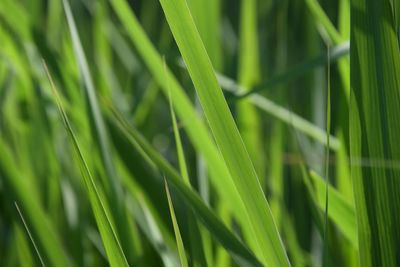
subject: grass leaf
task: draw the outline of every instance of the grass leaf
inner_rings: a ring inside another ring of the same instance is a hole
[[[101,194],[89,170],[76,138],[70,124],[59,97],[57,91],[46,66],[45,66],[51,86],[53,90],[56,100],[64,125],[71,140],[78,159],[81,172],[87,191],[88,195],[93,211],[108,258],[109,262],[112,267],[116,267],[129,266],[121,247],[109,213],[109,208],[106,207],[107,203],[103,194]]]
[[[357,159],[364,158],[383,161],[400,161],[400,148],[397,144],[400,131],[400,90],[400,58],[399,43],[392,15],[390,0],[385,0],[377,2],[372,0],[353,0],[351,4],[351,99],[350,110],[350,144],[351,172],[353,183],[359,239],[359,257],[361,266],[398,266],[400,262],[399,254],[400,236],[400,171],[396,168],[385,168],[378,166],[363,166],[357,163]]]
[[[179,255],[182,267],[188,267],[188,262],[187,260],[184,246],[177,221],[175,214],[173,205],[168,186],[166,179],[165,182],[165,188],[167,195],[168,202],[174,229],[177,245]]]
[[[20,209],[19,208],[17,203],[16,202],[14,203],[19,215],[20,215],[21,219],[26,230],[30,240],[31,240],[33,246],[42,266],[44,267],[45,265],[41,255],[35,241],[24,218]]]
[[[329,195],[329,201],[328,203],[329,207],[329,211],[328,215],[329,217],[348,240],[352,242],[351,243],[356,249],[358,246],[358,241],[356,232],[357,228],[354,205],[345,199],[345,197],[341,194],[333,187],[329,183],[328,187]],[[325,210],[326,206],[326,184],[324,180],[316,172],[312,171],[310,173],[314,187],[316,200],[317,204],[321,210]]]
[[[199,196],[185,183],[183,179],[173,167],[167,162],[165,160],[140,134],[135,128],[129,126],[129,125],[125,120],[116,110],[112,108],[113,115],[116,120],[112,120],[112,121],[128,140],[133,147],[147,160],[150,160],[159,170],[165,174],[165,178],[170,182],[193,209],[195,213],[201,221],[212,234],[231,254],[234,258],[240,262],[246,262],[256,266],[260,266],[260,262],[238,238],[237,238],[203,202]]]
[[[263,253],[262,258],[264,264],[274,266],[285,266],[289,265],[288,259],[271,213],[268,203],[260,186],[258,178],[223,95],[209,59],[196,28],[185,0],[174,0],[168,1],[160,0],[168,22],[194,84],[207,119],[219,148],[246,209],[253,231],[253,235]]]

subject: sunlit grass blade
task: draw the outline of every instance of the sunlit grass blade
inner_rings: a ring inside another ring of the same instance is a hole
[[[89,170],[74,133],[72,129],[67,116],[64,110],[56,88],[51,78],[50,74],[45,66],[47,73],[55,98],[62,119],[67,132],[70,138],[76,154],[81,172],[82,177],[84,181],[95,218],[100,232],[110,265],[114,267],[129,266],[122,249],[115,230],[114,231],[114,226],[109,213],[109,206],[108,208],[103,194],[101,194]]]
[[[250,231],[248,224],[248,220],[244,215],[244,206],[238,194],[229,172],[208,131],[183,89],[168,67],[164,70],[162,59],[149,39],[139,23],[136,17],[125,0],[111,0],[111,4],[117,15],[127,32],[128,36],[138,51],[148,69],[166,96],[171,95],[175,111],[198,154],[203,155],[210,173],[210,180],[218,194],[227,204],[227,206],[239,221],[243,222],[242,227],[246,233]],[[167,89],[164,77],[168,77],[169,85]]]
[[[178,249],[178,251],[182,267],[188,267],[188,263],[184,246],[177,221],[175,214],[173,205],[168,186],[166,179],[165,181],[165,190],[166,190],[169,207],[174,230]]]
[[[258,178],[223,95],[209,59],[185,1],[184,0],[170,1],[160,0],[168,22],[194,84],[207,119],[222,155],[245,207],[247,215],[253,230],[253,235],[263,253],[262,258],[264,264],[274,266],[285,266],[289,265],[285,250],[273,219],[268,203],[260,186]]]
[[[338,20],[339,20],[338,24],[339,32],[345,40],[350,40],[350,0],[341,0],[339,3],[339,7],[340,11]],[[350,65],[349,56],[346,56],[338,61],[338,68],[342,81],[345,94],[347,101],[347,105],[350,101]]]
[[[400,172],[397,167],[387,169],[377,166],[362,166],[356,163],[357,158],[377,159],[383,161],[398,161],[400,157],[400,148],[397,144],[400,131],[400,122],[399,118],[400,110],[400,56],[399,45],[390,0],[385,0],[377,2],[372,0],[353,0],[351,4],[351,87],[350,118],[350,146],[351,170],[356,208],[359,242],[359,258],[361,266],[399,266],[400,262],[399,254],[400,236]]]
[[[210,58],[215,69],[220,70],[223,64],[222,59],[222,54],[220,42],[221,37],[219,30],[219,26],[221,14],[222,2],[221,0],[207,0],[203,1],[193,0],[188,0],[187,3],[190,9],[192,14],[198,30],[205,45],[208,54]]]

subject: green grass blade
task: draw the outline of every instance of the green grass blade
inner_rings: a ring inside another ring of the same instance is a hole
[[[323,265],[325,267],[329,259],[328,240],[328,234],[329,226],[328,228],[329,205],[329,192],[328,188],[329,184],[329,170],[330,160],[329,162],[330,155],[329,146],[330,142],[331,120],[331,87],[330,74],[331,76],[330,69],[330,63],[328,60],[327,69],[327,92],[326,103],[327,101],[326,110],[326,135],[327,145],[325,149],[325,177],[326,181],[325,192],[325,218],[324,241]],[[327,56],[329,60],[329,44],[328,46],[328,51]]]
[[[251,103],[272,116],[284,122],[292,127],[297,130],[305,134],[319,142],[324,145],[327,145],[326,132],[322,129],[291,111],[286,108],[279,105],[267,98],[259,94],[255,93],[248,96]],[[222,75],[218,75],[218,79],[220,84],[222,88],[237,95],[239,95],[246,90],[242,86],[238,85],[232,80],[227,77]],[[333,136],[330,136],[330,141],[329,146],[332,150],[336,150],[340,148],[340,143],[338,139]]]
[[[212,62],[214,68],[218,70],[222,69],[222,56],[220,44],[220,39],[221,39],[219,31],[220,17],[222,2],[221,0],[207,0],[203,1],[193,0],[188,0],[187,2],[192,14],[198,30],[205,45],[208,54]]]
[[[71,263],[65,254],[58,236],[56,234],[54,227],[49,220],[47,215],[42,208],[35,194],[32,194],[32,191],[27,180],[22,178],[21,172],[17,169],[11,152],[7,145],[4,142],[3,138],[0,138],[0,147],[2,152],[0,154],[0,170],[5,186],[9,192],[12,192],[16,202],[18,202],[27,223],[30,227],[33,237],[37,242],[39,250],[42,251],[45,263],[49,262],[51,265],[64,267],[71,266]]]
[[[194,220],[191,209],[187,214],[188,218],[187,219],[189,225],[191,250],[194,263],[193,266],[202,266],[206,265],[205,260],[204,251],[207,244],[202,238],[199,227],[198,223]],[[184,152],[180,135],[177,121],[176,116],[174,111],[171,97],[169,97],[169,103],[170,111],[172,119],[174,135],[175,139],[180,171],[180,173],[185,183],[189,186],[191,186],[189,175]],[[166,82],[168,85],[168,77],[166,77]],[[211,251],[211,245],[207,248]]]
[[[68,0],[63,0],[64,8],[72,39],[74,49],[80,70],[84,81],[92,118],[96,129],[95,133],[98,141],[101,154],[107,173],[108,180],[114,192],[115,196],[120,196],[121,190],[117,179],[113,179],[115,176],[115,171],[112,162],[110,150],[107,137],[106,129],[97,99],[96,92],[94,85],[82,46],[80,40],[76,26]]]
[[[260,266],[259,261],[255,257],[248,249],[219,219],[192,189],[186,185],[183,179],[167,161],[138,133],[136,129],[132,128],[116,110],[113,110],[113,114],[116,119],[111,121],[116,124],[116,127],[120,130],[130,143],[146,160],[150,160],[158,169],[164,173],[167,180],[175,186],[178,191],[192,208],[201,221],[212,234],[231,254],[235,259],[240,260],[240,259],[255,266]]]
[[[184,153],[180,135],[177,122],[175,113],[173,109],[173,106],[171,96],[169,99],[171,117],[172,117],[173,128],[176,145],[176,150],[177,150],[179,166],[181,175],[185,183],[189,186],[190,186],[190,181],[189,177]],[[167,84],[168,82],[168,78],[166,78],[167,80]]]
[[[350,39],[350,0],[340,0],[339,5],[339,16],[338,21],[339,19],[338,25],[340,34],[344,37],[345,41],[346,40]],[[349,56],[347,56],[338,60],[338,67],[341,77],[346,98],[348,104],[350,101],[350,63]]]
[[[20,215],[22,221],[30,240],[31,240],[32,244],[34,247],[36,253],[42,266],[44,267],[45,266],[44,262],[37,245],[36,244],[27,224],[17,203],[16,202],[14,203],[19,215]]]
[[[165,182],[165,190],[166,190],[169,207],[174,230],[176,239],[179,256],[182,267],[188,267],[188,262],[187,260],[184,246],[177,221],[175,214],[173,205],[168,186],[166,179]]]
[[[357,230],[355,211],[354,205],[347,200],[342,194],[338,192],[335,188],[328,184],[329,197],[329,201],[328,203],[329,207],[329,211],[328,215],[329,217],[343,234],[351,243],[356,249],[358,247]],[[311,171],[310,176],[312,180],[314,190],[316,194],[315,195],[316,203],[322,211],[326,209],[326,184],[323,178],[319,176],[315,171]]]
[[[243,221],[242,227],[248,227],[247,218],[243,216],[244,210],[244,206],[238,194],[229,172],[204,124],[199,117],[195,109],[180,84],[169,69],[164,70],[162,58],[158,54],[156,50],[143,30],[136,17],[125,0],[111,0],[111,4],[116,13],[127,32],[130,39],[136,48],[153,77],[167,97],[170,94],[173,100],[174,109],[197,152],[203,155],[210,172],[210,180],[220,197],[226,201],[227,205],[231,211],[239,221]],[[165,79],[168,76],[169,88],[166,86]],[[250,232],[250,229],[245,230],[245,232]]]
[[[37,262],[35,262],[34,257],[31,252],[31,248],[26,237],[26,230],[24,233],[24,230],[17,224],[15,224],[13,228],[13,232],[15,233],[15,248],[17,251],[20,267],[33,267],[37,265]]]
[[[268,204],[260,185],[255,171],[221,90],[209,59],[196,28],[185,0],[168,1],[160,0],[166,17],[196,89],[209,124],[219,148],[245,206],[253,230],[254,237],[263,253],[263,263],[272,266],[288,266],[289,264],[284,248],[275,224]]]
[[[106,205],[107,203],[104,198],[104,194],[101,194],[89,170],[76,138],[70,124],[67,116],[62,106],[62,104],[50,75],[46,66],[46,69],[51,86],[55,96],[58,108],[67,132],[70,137],[78,159],[81,172],[92,208],[103,242],[108,258],[110,265],[114,267],[129,266],[122,249],[112,222],[110,216],[109,209]]]
[[[318,67],[325,65],[329,62],[333,63],[334,62],[349,54],[350,48],[350,42],[342,42],[331,49],[330,57],[328,59],[325,52],[313,58],[306,60],[303,62],[299,63],[285,71],[274,76],[261,83],[250,90],[245,90],[234,98],[238,100],[246,97],[252,94],[274,88],[281,85],[286,84],[291,81],[302,76]]]
[[[86,98],[89,105],[89,117],[94,125],[91,129],[96,144],[100,152],[101,159],[106,173],[104,181],[106,185],[105,189],[108,205],[114,207],[110,214],[113,218],[116,225],[116,230],[121,242],[122,247],[128,251],[134,251],[134,242],[131,236],[131,229],[127,222],[128,221],[125,206],[123,200],[123,192],[120,181],[115,168],[112,156],[113,152],[110,146],[107,131],[101,112],[99,103],[96,94],[96,90],[84,52],[72,13],[68,0],[63,0],[64,8],[76,58],[85,86]],[[129,252],[128,259],[132,263],[135,259],[135,255]],[[106,79],[110,80],[110,75],[107,75]],[[106,73],[110,73],[109,69]]]
[[[258,19],[257,1],[253,0],[241,0],[240,28],[239,56],[238,67],[238,78],[239,84],[246,88],[250,88],[258,83],[260,79],[260,69],[257,25]],[[258,111],[254,106],[252,102],[247,99],[244,99],[237,103],[237,121],[239,130],[254,166],[261,184],[264,185],[265,175],[265,153],[263,143],[261,121]]]
[[[325,13],[324,11],[317,0],[306,0],[306,2],[307,6],[317,22],[325,29],[331,39],[332,39],[333,43],[338,44],[344,41],[343,38],[332,23],[329,18]]]
[[[377,1],[369,0],[353,0],[351,4],[351,84],[350,125],[350,146],[351,168],[358,226],[359,244],[359,257],[361,266],[399,266],[400,262],[399,254],[400,240],[400,173],[397,167],[387,169],[377,166],[364,167],[356,163],[357,158],[365,158],[383,161],[398,161],[400,157],[400,148],[397,144],[400,131],[400,90],[400,58],[399,43],[391,9],[390,0]]]

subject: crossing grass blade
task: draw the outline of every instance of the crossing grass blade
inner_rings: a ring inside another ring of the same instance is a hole
[[[211,64],[196,28],[185,0],[168,1],[160,0],[161,4],[173,34],[194,84],[207,119],[219,149],[229,170],[236,187],[243,202],[253,230],[253,235],[261,251],[263,251],[262,260],[264,264],[272,266],[286,266],[290,265],[284,248],[271,213],[268,203],[260,186],[258,178],[234,121],[217,80]]]
[[[324,130],[303,118],[286,108],[257,93],[253,93],[247,96],[248,100],[255,106],[263,111],[289,125],[295,129],[305,134],[324,145],[328,146],[326,135],[326,133]],[[217,77],[222,88],[227,91],[231,92],[236,95],[241,96],[247,90],[242,86],[238,85],[235,81],[227,77],[222,75],[218,75]],[[339,140],[335,137],[331,135],[330,137],[329,148],[333,150],[338,150],[340,146]]]
[[[148,69],[166,96],[170,94],[173,101],[174,108],[178,117],[193,145],[199,154],[203,155],[210,172],[210,180],[221,197],[226,203],[227,208],[232,212],[237,220],[243,222],[241,225],[245,233],[250,233],[248,218],[244,215],[244,205],[238,194],[227,167],[220,155],[205,125],[198,115],[194,107],[185,93],[183,89],[168,67],[164,69],[162,59],[146,35],[135,15],[125,0],[110,0],[113,8],[119,19],[127,31],[128,36],[138,51]],[[169,82],[167,87],[165,81],[166,76]]]
[[[142,154],[143,158],[152,162],[157,167],[159,171],[163,172],[167,181],[171,183],[192,208],[196,215],[209,231],[212,233],[213,237],[219,241],[238,263],[249,264],[252,266],[261,266],[260,262],[246,246],[225,226],[210,208],[206,206],[198,195],[191,188],[187,186],[183,179],[173,167],[144,139],[136,129],[130,126],[118,111],[111,107],[113,118],[112,123],[119,129],[135,150]]]
[[[350,50],[350,45],[348,41],[342,42],[333,47],[329,59],[326,55],[326,51],[317,56],[313,58],[304,61],[293,66],[281,73],[279,73],[255,86],[250,90],[246,89],[242,92],[234,97],[235,100],[239,100],[253,94],[273,89],[278,86],[284,85],[321,66],[326,64],[330,62],[332,63],[338,60],[343,60],[343,57],[349,54]]]
[[[400,81],[399,77],[400,69],[400,54],[396,28],[393,18],[390,0],[379,1],[365,0],[353,0],[351,4],[351,87],[350,118],[350,146],[351,170],[356,208],[359,242],[359,258],[361,266],[399,266],[400,262],[399,254],[400,242],[400,201],[400,171],[396,168],[383,168],[379,166],[362,166],[356,162],[357,158],[376,159],[386,161],[398,161],[400,157],[400,148],[397,144],[400,130],[400,122],[398,114],[400,113]]]
[[[317,23],[318,23],[323,26],[323,27],[326,31],[331,39],[336,44],[340,43],[344,41],[342,36],[341,35],[337,30],[330,20],[328,16],[327,16],[317,0],[306,0],[306,3],[309,9],[312,14],[316,19]]]
[[[129,266],[125,256],[123,252],[112,221],[111,219],[109,207],[106,207],[107,203],[103,195],[97,185],[89,170],[74,133],[72,129],[62,104],[56,88],[45,64],[46,71],[51,85],[60,114],[69,137],[75,150],[81,172],[86,188],[87,192],[97,224],[109,262],[111,267],[124,266]]]
[[[56,0],[0,1],[0,266],[14,267],[51,266],[106,266],[115,252],[113,266],[181,266],[177,240],[183,242],[179,244],[183,264],[194,267],[309,266],[321,265],[351,267],[400,266],[400,188],[400,150],[398,146],[400,103],[399,78],[400,0],[229,0]],[[43,57],[59,90],[62,106],[79,147],[78,151],[58,111],[54,95],[42,64]],[[164,176],[170,193],[170,204],[165,189]],[[97,192],[90,189],[91,177]],[[327,82],[331,88],[327,102]],[[170,205],[175,213],[172,219]]]

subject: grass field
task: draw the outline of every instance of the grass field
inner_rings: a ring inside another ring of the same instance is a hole
[[[219,267],[238,266],[386,266],[400,266],[400,67],[400,1],[395,0],[55,0],[0,0],[0,266],[113,266]]]

